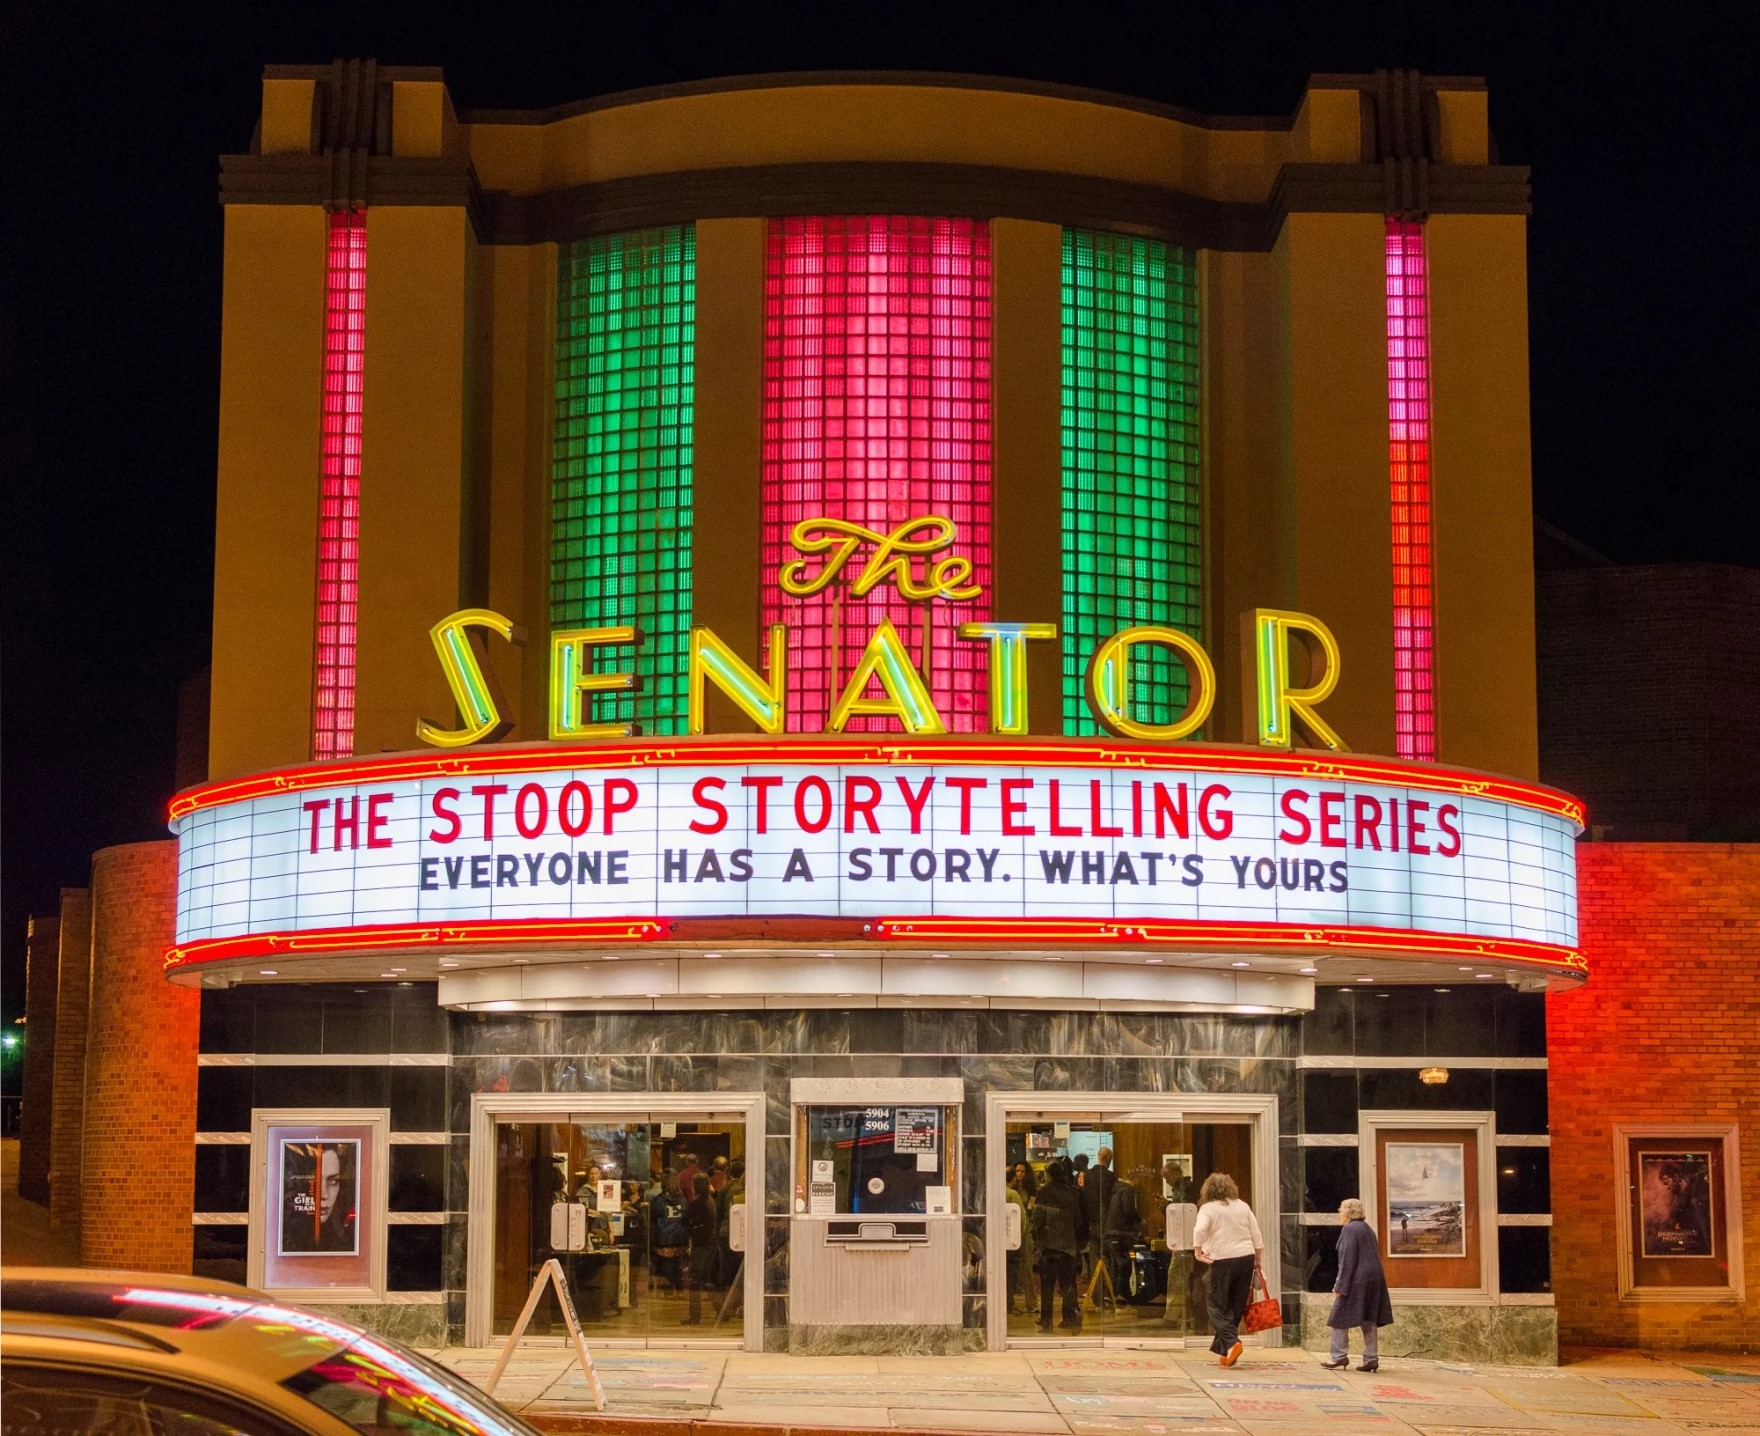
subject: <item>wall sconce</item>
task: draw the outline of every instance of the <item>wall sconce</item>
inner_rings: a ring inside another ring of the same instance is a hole
[[[1446,1084],[1449,1079],[1449,1070],[1444,1067],[1427,1067],[1420,1070],[1418,1074],[1419,1079],[1423,1084],[1432,1086]]]

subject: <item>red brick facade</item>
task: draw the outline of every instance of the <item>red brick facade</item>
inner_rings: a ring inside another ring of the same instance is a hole
[[[77,1226],[80,1215],[80,1178],[82,1157],[87,1031],[91,960],[91,896],[89,890],[68,888],[61,891],[54,1087],[50,1141],[49,1196],[51,1221],[58,1226]]]
[[[176,844],[163,841],[111,847],[94,855],[92,885],[92,977],[82,1181],[81,1261],[84,1265],[188,1273],[191,1268],[199,993],[165,980],[162,955],[175,936]]]
[[[1581,939],[1592,973],[1585,990],[1548,1000],[1553,1268],[1561,1344],[1639,1345],[1648,1348],[1754,1349],[1760,1342],[1760,844],[1588,843],[1578,848]],[[1746,1298],[1742,1304],[1622,1302],[1617,1294],[1613,1124],[1738,1122],[1741,1157],[1738,1199],[1744,1211]]]
[[[50,1145],[52,1122],[58,967],[58,917],[31,917],[27,939],[26,1024],[22,1082],[18,1192],[27,1200],[46,1204],[49,1198]]]

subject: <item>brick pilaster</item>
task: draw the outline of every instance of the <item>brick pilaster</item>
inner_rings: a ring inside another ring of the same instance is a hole
[[[92,958],[81,1192],[81,1260],[85,1266],[188,1273],[191,1268],[199,993],[166,981],[162,956],[175,935],[176,845],[166,841],[107,848],[94,855],[91,892]]]
[[[85,1077],[91,962],[91,894],[86,888],[63,888],[61,894],[58,952],[58,990],[49,1169],[49,1201],[52,1225],[77,1226],[80,1216],[80,1182],[85,1102]]]
[[[27,947],[26,1018],[22,1089],[18,1191],[24,1199],[46,1204],[49,1197],[50,1138],[54,1088],[55,1044],[57,1013],[58,916],[39,916],[30,918]]]

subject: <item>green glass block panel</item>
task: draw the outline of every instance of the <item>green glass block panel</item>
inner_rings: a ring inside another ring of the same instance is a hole
[[[1085,698],[1085,665],[1098,643],[1125,627],[1156,623],[1202,637],[1198,350],[1195,268],[1191,252],[1159,241],[1121,235],[1065,229],[1063,236],[1061,281],[1062,625],[1063,728],[1068,735],[1101,733]],[[1170,723],[1184,710],[1189,692],[1184,667],[1165,648],[1144,646],[1131,659],[1131,712],[1140,721]]]
[[[595,696],[589,722],[634,721],[646,734],[671,735],[687,731],[686,672],[692,611],[695,234],[688,224],[603,236],[562,245],[559,261],[551,559],[551,625],[555,629],[633,625],[645,634],[640,649],[600,648],[595,659],[596,672],[636,672],[641,687],[627,696]]]

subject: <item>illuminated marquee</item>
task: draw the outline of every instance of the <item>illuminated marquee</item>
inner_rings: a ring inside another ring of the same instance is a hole
[[[460,757],[413,754],[296,769],[192,790],[173,804],[180,862],[175,966],[255,956],[400,948],[772,940],[779,919],[799,938],[1006,948],[1175,942],[1222,948],[1393,951],[1576,969],[1574,840],[1583,814],[1573,799],[1530,785],[1391,760],[1074,741],[868,738],[736,739],[485,749]]]

